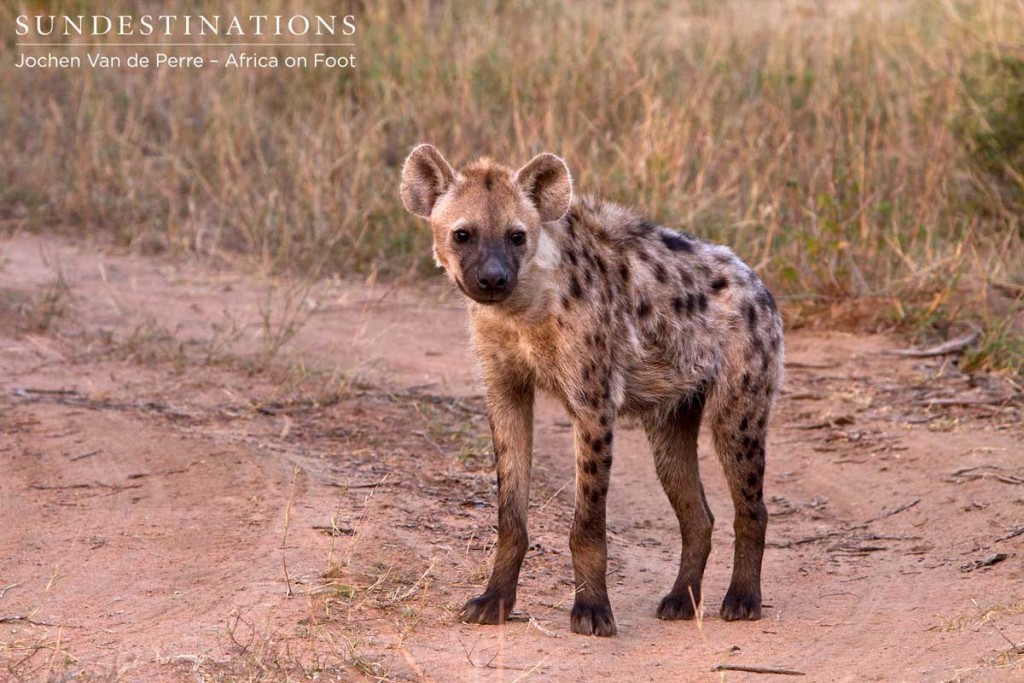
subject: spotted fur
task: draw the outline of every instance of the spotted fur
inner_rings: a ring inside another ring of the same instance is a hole
[[[690,619],[701,599],[701,580],[710,548],[713,520],[698,473],[697,438],[701,422],[709,426],[734,504],[736,537],[732,581],[720,611],[725,620],[761,617],[761,568],[767,518],[763,497],[766,437],[770,411],[783,371],[782,322],[773,298],[754,272],[727,248],[654,223],[627,207],[572,193],[569,171],[557,157],[542,154],[517,172],[485,158],[456,173],[433,147],[421,146],[411,154],[403,174],[402,193],[408,209],[431,220],[436,260],[468,296],[473,343],[486,385],[498,480],[498,541],[494,568],[485,593],[467,603],[460,617],[470,623],[500,623],[515,604],[519,570],[528,545],[526,523],[532,447],[533,396],[538,387],[560,398],[575,425],[576,505],[570,538],[577,592],[570,620],[573,632],[608,636],[616,632],[606,585],[605,504],[612,464],[615,425],[626,418],[642,423],[652,447],[657,473],[675,512],[683,539],[680,566],[674,585],[656,610],[661,619]],[[499,291],[476,288],[484,261],[510,283]],[[465,244],[455,241],[453,230],[470,225],[475,232]],[[524,233],[524,244],[509,248],[511,231]]]

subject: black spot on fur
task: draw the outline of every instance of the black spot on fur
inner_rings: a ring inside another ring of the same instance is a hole
[[[759,478],[756,473],[751,472],[748,476],[747,481],[748,486],[752,487],[752,488],[757,486],[759,482]]]
[[[587,460],[584,464],[584,469],[586,473],[592,476],[597,474],[597,465],[596,461],[592,460]]]
[[[607,276],[607,266],[605,260],[599,255],[595,256],[595,261],[598,268],[603,276]]]
[[[746,432],[747,428],[748,430],[749,422],[748,417],[744,416],[741,421],[739,428],[741,432]]]
[[[573,274],[570,281],[570,291],[574,297],[582,299],[583,297],[583,293],[582,288],[576,275]]]
[[[708,299],[706,294],[702,292],[698,296],[697,305],[700,312],[706,312],[708,305]]]
[[[493,179],[490,173],[487,173],[484,178],[484,184],[486,191],[490,192],[493,188]]]
[[[630,277],[630,271],[628,263],[624,260],[619,266],[619,273],[622,280],[624,284],[628,284]]]
[[[723,276],[711,281],[710,287],[715,293],[719,293],[728,287],[729,283],[727,278]]]
[[[603,440],[605,444],[611,444],[611,443],[613,439],[613,434],[611,431],[607,431],[604,436]]]
[[[595,453],[599,453],[602,451],[604,444],[603,440],[599,439],[594,439],[591,445],[592,449]]]
[[[660,283],[664,284],[667,279],[667,273],[663,265],[660,262],[655,265],[655,274],[656,280]]]
[[[570,307],[570,301],[567,296],[563,294],[561,298],[561,304],[563,308],[563,309],[568,310]]]
[[[747,302],[745,306],[745,314],[749,328],[753,331],[756,331],[757,319],[758,318],[756,309],[752,302]]]
[[[662,240],[668,249],[674,251],[693,252],[693,247],[689,240],[678,233],[663,231],[661,235]]]
[[[589,499],[592,504],[596,504],[600,502],[601,498],[601,492],[598,488],[590,491],[589,495]]]
[[[610,453],[606,453],[604,456],[602,461],[605,468],[610,468],[613,461],[613,457]]]
[[[684,307],[685,303],[681,297],[675,297],[672,301],[672,305],[674,310],[677,314],[681,312]]]
[[[640,224],[639,228],[645,232],[649,232],[653,230],[659,226],[647,220],[643,220]]]
[[[571,263],[574,267],[578,265],[578,259],[576,254],[575,249],[569,248],[564,249],[564,255]]]
[[[637,254],[640,259],[646,263],[648,263],[651,261],[651,257],[646,250],[642,249],[638,249]]]
[[[744,391],[749,391],[751,384],[752,378],[749,372],[745,372],[742,378],[742,387]]]
[[[585,268],[584,273],[587,286],[592,286],[593,282],[593,276],[591,268]]]
[[[647,300],[643,299],[639,303],[637,307],[637,314],[642,318],[649,316],[651,312],[651,308],[650,304]]]

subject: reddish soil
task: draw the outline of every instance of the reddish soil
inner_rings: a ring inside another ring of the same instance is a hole
[[[454,616],[485,581],[496,522],[488,440],[460,302],[448,289],[323,282],[309,292],[193,262],[116,256],[86,245],[20,234],[0,242],[0,617],[0,680],[502,680],[773,680],[771,675],[711,670],[720,664],[795,670],[814,681],[1024,681],[1024,614],[1024,436],[1020,387],[1005,379],[962,375],[949,357],[910,359],[883,353],[903,343],[877,335],[793,331],[788,334],[788,379],[773,419],[766,490],[771,516],[764,574],[765,620],[726,624],[716,615],[731,571],[732,512],[715,455],[702,452],[703,475],[717,523],[705,584],[706,614],[701,622],[658,622],[653,611],[674,577],[679,535],[640,432],[624,432],[618,443],[609,507],[611,596],[620,635],[609,640],[570,633],[571,569],[567,538],[572,502],[570,437],[567,419],[553,400],[541,400],[538,411],[531,539],[514,620],[502,627],[463,626]],[[317,308],[290,330],[281,318],[290,302],[306,311]]]

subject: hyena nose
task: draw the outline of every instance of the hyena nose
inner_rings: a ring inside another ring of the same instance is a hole
[[[501,291],[505,290],[508,284],[508,277],[505,268],[498,261],[492,260],[487,262],[479,272],[477,276],[477,283],[481,290],[490,291]]]

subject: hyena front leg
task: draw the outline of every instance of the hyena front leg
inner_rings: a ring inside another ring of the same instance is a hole
[[[460,614],[460,620],[467,623],[502,624],[515,605],[519,572],[528,547],[527,517],[532,456],[532,444],[534,389],[531,383],[520,377],[507,377],[495,372],[488,379],[488,414],[492,433],[498,485],[498,540],[493,568],[485,593],[465,603]]]
[[[575,511],[570,536],[570,546],[575,576],[576,595],[571,614],[571,630],[576,633],[610,637],[617,632],[606,587],[607,553],[606,530],[606,503],[612,460],[612,444],[614,415],[610,406],[602,406],[592,411],[588,410],[575,416],[575,439],[576,477]]]

